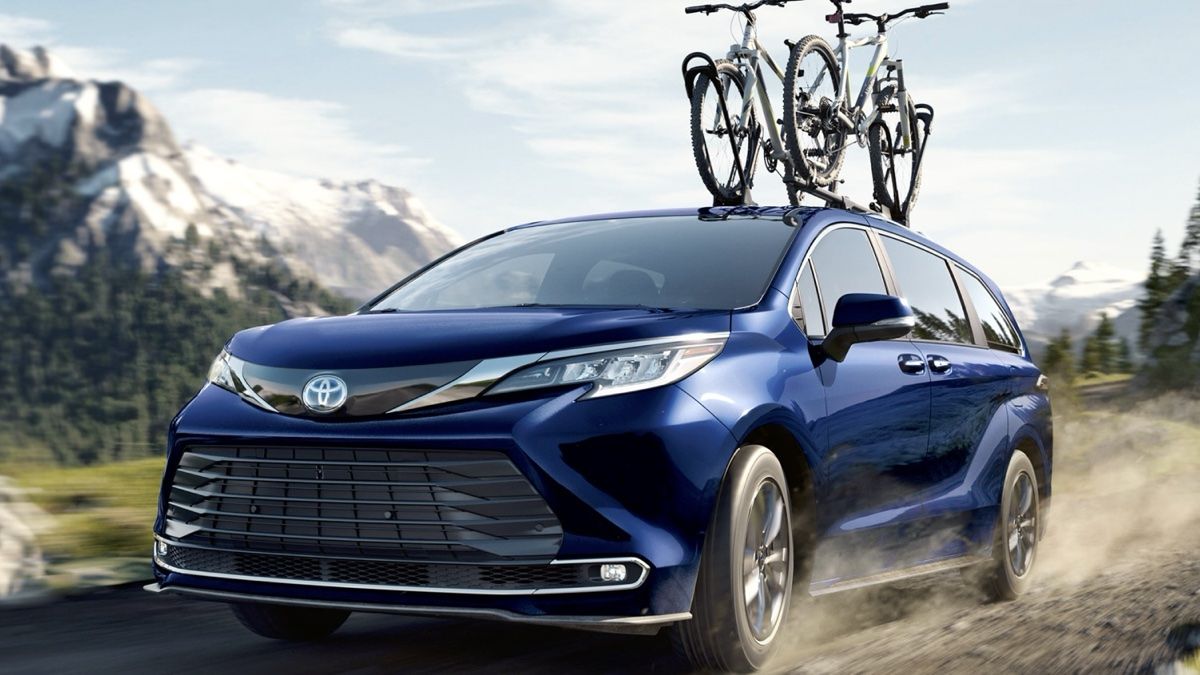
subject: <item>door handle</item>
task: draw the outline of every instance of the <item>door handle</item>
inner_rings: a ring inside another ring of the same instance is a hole
[[[920,356],[913,354],[901,354],[898,358],[898,364],[901,371],[911,374],[919,374],[925,372],[925,363]]]
[[[946,373],[950,371],[952,367],[951,362],[943,356],[931,355],[928,359],[929,367],[932,372],[939,373]]]

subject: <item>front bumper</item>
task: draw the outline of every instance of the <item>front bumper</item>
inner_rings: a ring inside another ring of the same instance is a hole
[[[347,601],[322,600],[211,590],[177,585],[169,586],[153,583],[143,588],[151,593],[175,594],[194,599],[233,603],[259,603],[377,613],[390,613],[415,616],[489,620],[523,623],[602,632],[629,634],[655,634],[662,626],[691,619],[691,612],[659,615],[624,616],[584,615],[527,615],[501,609],[447,607],[406,604],[362,603]]]
[[[185,449],[227,445],[353,447],[440,450],[490,450],[503,452],[550,508],[562,527],[562,540],[553,558],[554,565],[579,565],[591,561],[627,561],[645,572],[625,585],[567,590],[530,587],[499,592],[397,585],[351,584],[193,572],[155,560],[156,589],[210,599],[332,606],[353,610],[482,617],[635,631],[688,618],[703,541],[721,480],[736,443],[729,431],[692,398],[675,386],[577,402],[581,389],[542,397],[455,404],[416,415],[334,422],[284,416],[254,408],[229,392],[207,385],[173,423],[155,534],[161,540],[175,542],[166,529],[166,500]]]

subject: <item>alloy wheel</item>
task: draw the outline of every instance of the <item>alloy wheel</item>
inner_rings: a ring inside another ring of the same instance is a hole
[[[755,639],[762,643],[769,640],[781,623],[787,589],[789,556],[787,530],[790,526],[783,495],[778,484],[768,478],[760,483],[750,506],[742,566],[744,609],[748,625]]]

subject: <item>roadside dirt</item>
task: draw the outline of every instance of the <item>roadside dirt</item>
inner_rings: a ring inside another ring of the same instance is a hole
[[[1200,646],[1200,402],[1162,399],[1085,413],[1059,423],[1056,487],[1048,534],[1040,550],[1033,592],[1014,603],[988,604],[954,572],[905,584],[798,602],[787,651],[772,666],[774,672],[805,674],[848,673],[1185,673],[1178,664]],[[0,611],[0,673],[236,672],[241,673],[592,673],[681,672],[659,638],[627,637],[500,624],[356,615],[331,640],[307,646],[266,641],[246,633],[222,605],[154,596],[129,588],[38,607]]]
[[[1016,602],[987,604],[971,586],[944,574],[900,587],[871,590],[797,606],[795,646],[778,664],[778,671],[798,673],[872,673],[995,672],[1044,673],[1171,672],[1172,664],[1200,644],[1200,402],[1166,397],[1136,404],[1115,402],[1109,407],[1075,415],[1059,423],[1054,496],[1047,537],[1042,541],[1033,591]]]

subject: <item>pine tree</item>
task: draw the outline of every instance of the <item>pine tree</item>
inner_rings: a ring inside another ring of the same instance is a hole
[[[1183,239],[1177,261],[1177,268],[1188,274],[1200,270],[1200,193],[1198,193],[1196,201],[1193,205],[1188,218]]]
[[[1138,305],[1140,312],[1139,339],[1139,345],[1145,348],[1150,333],[1157,319],[1157,312],[1166,298],[1170,272],[1170,266],[1166,258],[1165,240],[1160,228],[1153,238],[1150,260],[1150,269],[1144,285],[1145,292]]]
[[[1085,376],[1093,373],[1097,373],[1101,372],[1100,365],[1100,361],[1095,334],[1086,338],[1080,360],[1080,371]]]
[[[1068,329],[1063,328],[1059,336],[1049,342],[1043,357],[1042,369],[1050,376],[1053,381],[1060,381],[1068,385],[1074,379],[1075,369],[1072,340]]]
[[[1113,325],[1107,314],[1102,312],[1093,339],[1097,370],[1103,373],[1111,373],[1116,372],[1117,358],[1117,352],[1115,330]]]
[[[1135,370],[1133,362],[1131,350],[1129,342],[1125,337],[1121,337],[1117,345],[1116,368],[1117,372],[1124,373],[1131,373]]]

